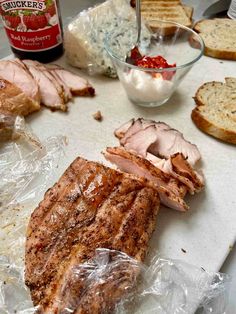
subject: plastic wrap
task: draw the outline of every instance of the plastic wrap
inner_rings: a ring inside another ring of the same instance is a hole
[[[36,137],[27,131],[27,136],[24,132],[24,138],[21,138],[16,141],[6,142],[0,146],[0,174],[1,178],[0,183],[0,200],[1,198],[0,210],[10,205],[19,204],[36,198],[40,194],[45,191],[48,181],[57,162],[63,150],[63,137],[55,137],[47,139],[46,142],[41,144],[36,138]],[[16,128],[14,133],[18,132]],[[19,130],[24,131],[20,127]]]
[[[33,209],[42,198],[48,187],[52,185],[55,171],[64,152],[64,138],[60,136],[48,138],[45,142],[40,142],[25,123],[25,118],[6,114],[0,114],[1,137],[0,148],[0,244],[0,313],[22,313],[34,313],[35,309],[30,309],[32,305],[28,291],[25,286],[23,277],[24,271],[24,250],[26,229],[30,215]]]
[[[67,301],[64,308],[60,308],[60,313],[74,313],[77,306],[90,311],[85,313],[91,313],[93,304],[98,309],[98,313],[104,314],[113,312],[119,314],[148,314],[152,313],[159,314],[193,314],[197,308],[201,314],[222,314],[226,313],[228,285],[229,279],[227,275],[216,273],[210,273],[204,270],[182,262],[182,261],[166,259],[156,256],[148,266],[139,263],[125,254],[120,252],[101,248],[96,250],[94,258],[87,262],[73,267],[73,272],[70,278],[70,284],[67,288],[64,295]],[[1,313],[8,314],[12,314],[16,308],[18,313],[25,314],[33,313],[34,311],[29,294],[24,285],[23,272],[23,268],[17,267],[9,262],[6,257],[0,257],[0,307]],[[75,294],[72,294],[70,301],[70,291],[69,286],[73,285],[73,281],[82,281],[82,290],[80,300],[74,300]],[[62,304],[64,300],[60,300]]]
[[[20,138],[24,139],[34,145],[39,146],[41,145],[39,140],[35,137],[28,128],[25,123],[24,117],[20,116],[16,116],[11,114],[5,113],[0,112],[0,144],[6,141],[19,139]]]
[[[130,51],[137,37],[137,32],[135,10],[130,5],[129,0],[108,0],[108,1],[80,13],[69,23],[65,32],[65,49],[67,58],[70,64],[80,68],[87,69],[90,74],[104,74],[110,77],[116,77],[117,75],[115,68],[105,49],[104,41],[107,34],[118,27],[119,27],[121,33],[125,33],[129,30],[133,29],[134,37],[126,36],[122,36],[122,49],[119,50],[120,57],[124,57]],[[142,37],[142,42],[150,42],[150,34],[147,29],[143,27],[141,35]]]

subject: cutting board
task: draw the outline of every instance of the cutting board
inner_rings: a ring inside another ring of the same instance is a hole
[[[180,259],[208,270],[215,271],[219,270],[234,243],[236,234],[236,150],[235,146],[221,142],[203,133],[196,128],[190,117],[194,104],[193,97],[198,87],[205,82],[215,80],[223,81],[225,76],[235,76],[235,62],[223,61],[206,57],[202,57],[186,76],[170,100],[165,104],[156,108],[144,108],[133,104],[128,100],[119,80],[90,76],[79,70],[70,68],[75,72],[88,79],[97,91],[94,98],[77,97],[69,105],[69,113],[55,112],[45,109],[28,117],[27,121],[36,135],[42,140],[50,136],[62,135],[67,138],[68,144],[65,148],[66,156],[60,166],[60,170],[55,177],[55,182],[69,164],[79,155],[88,159],[107,163],[101,153],[107,146],[119,145],[113,134],[114,129],[134,117],[142,117],[159,121],[164,121],[184,134],[186,139],[197,145],[202,155],[202,167],[206,181],[206,186],[205,190],[196,195],[187,198],[190,209],[186,214],[162,207],[158,216],[156,227],[150,245],[150,255],[157,251],[163,256],[176,259]],[[100,109],[104,119],[101,123],[95,120],[92,115]],[[63,57],[58,63],[69,68]]]

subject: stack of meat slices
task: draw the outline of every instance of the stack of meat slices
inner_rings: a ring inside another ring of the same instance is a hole
[[[0,111],[5,111],[11,113],[25,116],[35,111],[40,110],[40,105],[42,104],[54,110],[58,110],[67,111],[67,102],[72,99],[73,95],[86,96],[94,96],[95,92],[94,88],[90,85],[88,81],[68,71],[57,65],[44,65],[36,61],[14,59],[12,60],[4,60],[0,61]]]
[[[104,154],[106,159],[115,164],[122,171],[146,178],[154,183],[159,194],[162,204],[171,208],[182,211],[185,211],[190,207],[185,203],[184,198],[187,193],[193,194],[200,191],[204,185],[204,180],[202,174],[196,171],[194,168],[197,162],[201,157],[197,146],[185,140],[181,133],[162,122],[157,122],[140,118],[130,120],[115,131],[115,136],[120,140],[121,147],[107,148]]]

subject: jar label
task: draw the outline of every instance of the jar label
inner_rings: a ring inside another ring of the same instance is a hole
[[[57,4],[55,0],[41,0],[27,1],[20,0],[16,1],[12,0],[0,0],[0,12],[11,46],[19,50],[26,51],[42,51],[50,49],[57,46],[62,43],[62,32],[59,17]]]

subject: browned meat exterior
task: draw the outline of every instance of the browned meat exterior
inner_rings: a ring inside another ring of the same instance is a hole
[[[24,63],[35,80],[38,84],[41,97],[41,103],[50,108],[53,110],[57,110],[67,111],[67,106],[65,103],[64,91],[63,89],[54,77],[47,71],[46,67],[39,63],[35,61],[29,60],[24,60]]]
[[[0,76],[6,80],[14,84],[28,96],[34,104],[35,107],[38,107],[40,104],[40,97],[39,88],[37,83],[32,76],[27,70],[24,66],[20,60],[16,59],[14,60],[4,60],[0,61]]]
[[[151,181],[154,185],[160,197],[161,203],[170,208],[182,211],[186,211],[188,208],[187,204],[184,202],[183,198],[186,193],[186,187],[180,182],[173,177],[164,173],[147,160],[128,151],[122,147],[114,147],[112,148],[108,148],[104,154],[105,158],[114,164],[122,171],[135,175],[139,177],[143,177]]]
[[[130,120],[127,122],[126,122],[116,129],[115,128],[114,134],[118,139],[122,139],[123,138],[125,134],[128,130],[134,123],[134,121],[136,120],[132,119]]]
[[[124,288],[122,284],[118,287],[114,287],[112,280],[98,285],[86,294],[82,294],[86,289],[83,278],[75,275],[75,270],[82,263],[86,262],[94,256],[95,249],[101,247],[118,250],[128,254],[139,261],[143,261],[147,250],[148,242],[155,227],[157,214],[159,206],[159,198],[157,193],[145,179],[137,180],[131,176],[106,167],[98,163],[85,160],[78,157],[70,166],[55,185],[46,192],[44,199],[34,211],[29,222],[27,235],[25,261],[26,265],[25,272],[26,283],[30,289],[34,305],[40,305],[38,313],[65,313],[63,309],[69,308],[71,313],[107,313],[114,307],[115,303],[124,293]],[[122,276],[122,271],[116,275]],[[104,297],[101,303],[102,294]]]
[[[40,109],[40,105],[29,97],[16,85],[15,84],[8,81],[0,76],[0,111],[15,115],[20,115],[25,116],[31,113]]]
[[[58,76],[69,88],[72,94],[76,96],[94,96],[95,94],[95,89],[91,86],[87,80],[73,73],[66,70],[58,65],[53,64],[51,65],[47,65],[48,70],[54,75]]]
[[[188,179],[193,184],[194,188],[194,192],[198,192],[201,191],[204,186],[204,179],[202,175],[195,171],[184,157],[182,154],[176,154],[170,157],[172,163],[173,169],[174,172],[180,177],[185,178],[186,182],[187,180]]]
[[[173,155],[167,159],[161,159],[148,152],[146,157],[154,166],[163,171],[163,172],[172,176],[185,185],[187,189],[190,194],[194,194],[195,192],[199,192],[204,186],[204,179],[202,175],[193,169],[193,168],[184,157],[182,154],[178,153]]]

